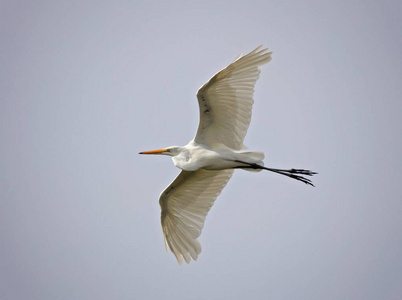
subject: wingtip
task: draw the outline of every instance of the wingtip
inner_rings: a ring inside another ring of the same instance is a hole
[[[265,52],[269,50],[269,48],[264,48],[264,45],[262,44],[260,45],[251,52]],[[272,54],[272,50],[271,52],[266,53],[268,54]]]
[[[262,45],[260,45],[248,54],[256,54],[264,59],[264,63],[267,63],[272,60],[271,54],[272,56],[273,51],[269,51],[268,53],[269,48],[264,48],[264,46]]]

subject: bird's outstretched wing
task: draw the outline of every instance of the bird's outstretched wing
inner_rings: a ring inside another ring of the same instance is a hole
[[[222,144],[234,150],[241,150],[243,147],[243,141],[250,123],[252,111],[254,87],[260,73],[258,67],[270,61],[272,52],[268,52],[260,46],[248,54],[242,57],[240,56],[232,63],[216,74],[198,90],[197,96],[200,110],[200,119],[199,126],[194,141],[198,143],[213,147]]]
[[[204,223],[207,214],[215,200],[232,176],[233,170],[211,170],[200,169],[192,172],[188,171],[182,171],[176,178],[162,193],[159,200],[161,208],[161,221],[165,240],[166,248],[171,250],[181,265],[183,258],[188,264],[193,257],[195,261],[201,251],[201,247],[198,238],[200,236]]]

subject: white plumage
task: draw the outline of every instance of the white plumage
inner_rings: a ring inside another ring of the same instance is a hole
[[[191,256],[195,261],[201,251],[201,247],[198,238],[200,236],[204,223],[207,214],[216,199],[231,177],[234,170],[208,170],[200,169],[196,171],[182,171],[178,176],[162,193],[159,200],[162,212],[161,217],[162,227],[165,238],[166,247],[174,253],[180,265],[184,259],[189,264]]]
[[[272,52],[268,52],[260,46],[250,53],[243,57],[239,56],[235,61],[212,77],[209,81],[200,88],[197,95],[200,111],[200,121],[197,133],[194,139],[195,143],[206,145],[213,148],[217,145],[223,144],[227,147],[234,150],[241,150],[243,147],[243,141],[248,129],[251,119],[253,100],[254,87],[260,73],[258,67],[270,61]]]
[[[200,121],[196,136],[184,147],[174,146],[162,149],[142,152],[139,154],[162,154],[171,156],[175,165],[182,170],[175,180],[162,192],[159,200],[161,208],[161,219],[166,247],[172,251],[180,265],[184,259],[188,264],[192,259],[197,260],[201,247],[198,238],[201,233],[206,216],[214,202],[233,174],[234,169],[239,168],[251,171],[260,171],[264,169],[288,176],[306,183],[312,185],[310,180],[295,174],[312,175],[316,173],[310,171],[297,169],[283,170],[264,167],[263,162],[264,154],[260,152],[249,152],[243,144],[251,119],[253,100],[254,86],[259,77],[260,71],[258,67],[271,61],[271,52],[261,46],[244,56],[240,56],[231,64],[216,74],[200,88],[197,94],[200,112]]]

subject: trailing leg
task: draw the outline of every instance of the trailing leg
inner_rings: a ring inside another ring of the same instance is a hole
[[[311,176],[318,173],[309,170],[299,169],[291,169],[287,170],[281,169],[269,168],[253,163],[249,163],[237,160],[235,160],[235,162],[243,164],[243,165],[235,167],[235,168],[248,169],[262,169],[266,170],[283,175],[287,176],[294,179],[301,181],[312,186],[314,186],[310,179],[304,177],[296,174]]]

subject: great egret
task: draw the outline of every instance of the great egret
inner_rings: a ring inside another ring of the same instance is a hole
[[[161,208],[161,219],[166,248],[171,250],[176,257],[179,264],[184,260],[189,263],[192,257],[195,261],[202,250],[198,238],[201,233],[206,216],[214,202],[231,177],[235,169],[242,169],[250,171],[256,171],[267,170],[296,179],[313,186],[312,181],[297,174],[312,176],[317,173],[308,170],[298,169],[283,170],[264,167],[263,161],[264,157],[264,152],[251,152],[242,144],[250,123],[253,100],[254,85],[259,77],[260,71],[258,67],[271,61],[271,52],[261,46],[244,56],[240,56],[232,63],[216,74],[198,90],[197,95],[200,112],[200,121],[195,138],[185,146],[173,146],[158,150],[140,152],[140,154],[159,154],[171,156],[175,166],[183,170],[173,182],[161,193],[159,201]]]

